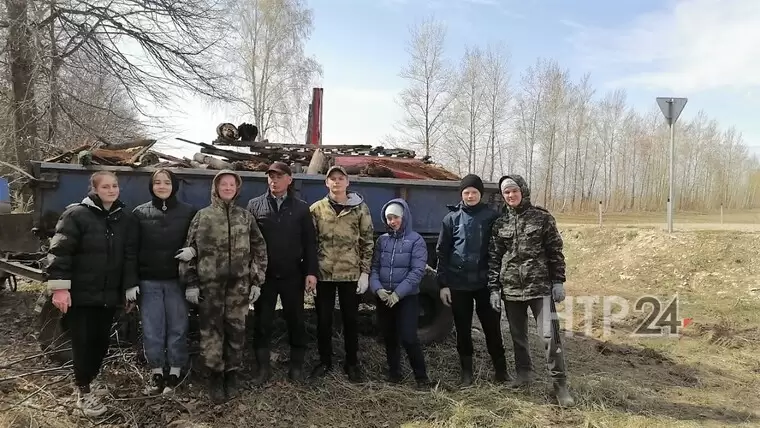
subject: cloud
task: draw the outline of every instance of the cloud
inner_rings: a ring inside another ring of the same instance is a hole
[[[574,42],[586,63],[594,68],[604,70],[624,70],[614,84],[620,86],[642,86],[652,89],[666,89],[683,92],[692,92],[718,89],[746,91],[748,87],[760,86],[760,0],[677,0],[669,3],[667,8],[640,15],[622,28],[593,28],[572,21],[562,22],[576,31]]]

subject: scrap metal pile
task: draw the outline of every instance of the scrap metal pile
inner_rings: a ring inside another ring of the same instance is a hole
[[[254,141],[257,131],[253,125],[243,124],[238,127],[228,124],[221,124],[217,129],[217,138],[210,144],[177,138],[184,143],[199,148],[192,158],[180,158],[156,151],[153,147],[157,140],[142,140],[119,144],[94,143],[80,146],[44,161],[49,162],[76,163],[84,165],[109,165],[139,167],[170,167],[212,169],[230,169],[242,171],[266,171],[272,162],[281,161],[291,165],[295,173],[324,174],[331,165],[342,165],[350,175],[413,179],[460,180],[457,175],[432,162],[429,157],[417,158],[415,151],[367,145],[328,145],[286,144],[272,143],[267,140]]]

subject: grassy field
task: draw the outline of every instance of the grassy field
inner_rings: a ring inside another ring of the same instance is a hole
[[[620,427],[760,426],[760,234],[749,231],[687,229],[669,235],[661,230],[665,222],[651,228],[649,218],[619,216],[618,227],[603,227],[560,215],[560,227],[565,240],[568,268],[567,301],[558,307],[563,314],[570,386],[578,404],[574,409],[560,409],[553,401],[537,337],[532,342],[537,381],[529,391],[515,392],[489,382],[491,371],[482,334],[475,328],[477,385],[465,390],[457,390],[458,364],[453,333],[446,342],[424,349],[432,377],[442,382],[431,392],[415,392],[411,378],[403,386],[391,386],[383,382],[384,358],[382,347],[370,334],[361,337],[361,356],[369,381],[360,385],[348,384],[340,372],[324,381],[295,386],[284,381],[285,366],[276,363],[276,380],[265,388],[247,391],[242,397],[218,407],[208,403],[195,376],[185,379],[183,390],[174,397],[145,399],[137,393],[146,374],[132,350],[113,351],[106,369],[106,377],[114,386],[113,412],[99,421],[87,421],[72,410],[70,378],[66,369],[35,374],[29,373],[54,367],[43,358],[31,358],[6,368],[2,365],[38,353],[33,336],[32,292],[26,289],[14,294],[4,291],[0,299],[0,426],[25,427],[123,426],[220,427],[244,426],[319,427]],[[635,311],[634,302],[646,294],[665,301],[678,295],[679,309],[676,319],[691,318],[691,324],[678,330],[678,337],[637,337],[632,335],[651,310]],[[625,317],[615,307],[611,312],[614,318],[605,332],[604,296],[615,296],[631,305]],[[285,360],[287,337],[279,322],[278,360]],[[585,316],[584,296],[600,299]],[[504,335],[511,367],[513,350],[505,324]],[[335,346],[339,362],[343,341],[336,335]],[[369,313],[362,319],[363,329],[370,330]],[[316,357],[313,340],[310,355]],[[715,224],[715,218],[701,224]]]
[[[732,211],[726,210],[721,217],[720,212],[709,213],[677,212],[673,214],[674,229],[751,229],[760,228],[760,210],[742,211]],[[602,213],[602,226],[634,225],[648,227],[666,227],[667,217],[666,212],[649,212],[645,213]],[[555,213],[558,223],[568,225],[592,224],[599,225],[599,213],[571,214]]]

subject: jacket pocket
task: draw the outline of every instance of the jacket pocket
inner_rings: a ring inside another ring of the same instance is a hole
[[[498,230],[497,234],[500,238],[511,241],[514,237],[514,230],[510,227],[505,227]]]
[[[527,225],[524,230],[524,235],[523,244],[528,251],[528,252],[532,254],[537,253],[542,249],[543,243],[543,228],[539,225]]]

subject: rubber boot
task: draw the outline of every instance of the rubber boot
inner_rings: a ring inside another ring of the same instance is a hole
[[[503,354],[492,358],[494,369],[494,382],[498,383],[502,383],[512,380],[507,370],[506,358]]]
[[[529,385],[531,380],[531,371],[518,371],[516,374],[516,378],[510,382],[508,386],[513,389],[518,389]]]
[[[576,404],[573,398],[570,394],[567,387],[565,379],[554,381],[553,385],[556,398],[560,407],[572,407]]]
[[[256,357],[259,365],[259,369],[257,374],[254,378],[252,382],[253,386],[260,386],[264,384],[269,380],[271,376],[270,353],[268,348],[256,349]]]
[[[364,380],[360,369],[358,365],[345,365],[344,370],[347,375],[349,382],[354,383],[360,383]]]
[[[461,369],[460,378],[460,387],[470,387],[473,383],[473,363],[472,356],[460,356]]]
[[[227,400],[228,399],[236,398],[239,392],[239,387],[237,377],[237,370],[231,370],[224,373],[224,386]]]
[[[305,350],[301,348],[295,348],[291,350],[290,365],[289,372],[288,376],[291,381],[299,383],[304,381],[304,376],[303,369]]]
[[[225,401],[224,372],[211,372],[208,381],[209,382],[208,387],[209,396],[212,402],[216,404],[220,404]]]

